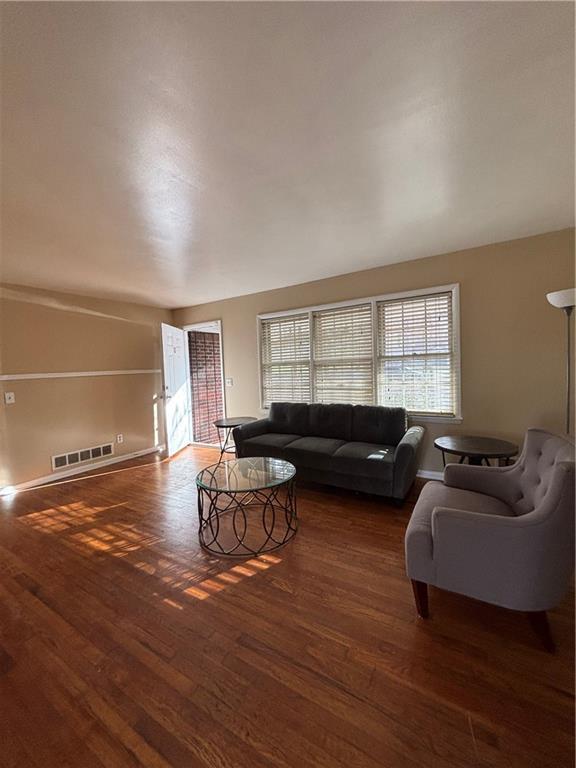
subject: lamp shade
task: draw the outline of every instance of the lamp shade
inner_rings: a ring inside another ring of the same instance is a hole
[[[576,289],[572,288],[553,292],[547,294],[547,299],[549,303],[555,307],[560,308],[574,307],[576,304]]]

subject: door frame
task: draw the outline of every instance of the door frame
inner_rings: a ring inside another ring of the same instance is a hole
[[[227,412],[226,396],[225,375],[223,349],[223,344],[222,321],[218,319],[188,324],[182,326],[182,330],[186,332],[194,331],[214,333],[218,333],[220,341],[220,357],[221,379],[222,394],[223,414],[223,418],[226,418]],[[186,360],[189,377],[191,403],[190,412],[190,432],[192,443],[194,443],[193,403],[192,398],[192,381],[190,373],[189,343],[187,334],[186,339]]]

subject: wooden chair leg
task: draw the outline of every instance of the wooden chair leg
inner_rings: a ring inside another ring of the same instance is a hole
[[[428,586],[426,583],[414,580],[411,580],[417,612],[420,617],[425,619],[429,617],[428,604]]]
[[[538,611],[536,612],[530,612],[528,616],[533,629],[539,637],[545,649],[551,653],[555,653],[556,649],[555,643],[551,631],[547,615],[545,611]]]

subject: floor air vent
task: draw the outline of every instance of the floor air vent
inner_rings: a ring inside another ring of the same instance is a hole
[[[108,457],[113,455],[114,444],[112,443],[102,445],[78,450],[52,457],[52,467],[53,471],[85,462]]]

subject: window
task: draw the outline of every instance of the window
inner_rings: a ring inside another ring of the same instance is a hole
[[[314,401],[322,403],[341,403],[370,404],[374,402],[373,381],[373,355],[372,308],[370,304],[366,304],[313,312],[313,367]]]
[[[414,413],[454,416],[457,412],[455,347],[453,336],[452,292],[444,292],[439,294],[396,299],[377,303],[377,331],[378,347],[377,374],[378,404],[392,406],[401,406]]]
[[[437,288],[301,310],[297,313],[280,313],[259,318],[262,397],[263,408],[275,401],[371,404],[400,406],[417,415],[451,418],[460,416],[460,377],[458,331],[458,285]]]
[[[268,408],[273,401],[309,402],[311,398],[310,377],[310,325],[308,313],[300,315],[295,315],[261,320],[260,337],[261,352],[262,404]]]

